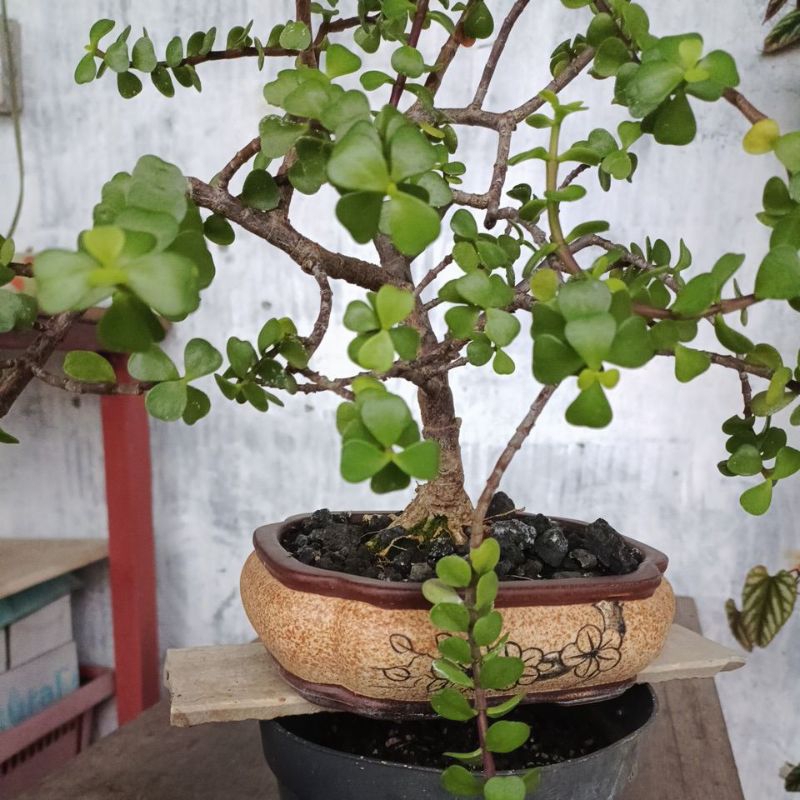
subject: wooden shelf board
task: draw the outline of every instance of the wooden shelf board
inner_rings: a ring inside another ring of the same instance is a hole
[[[104,539],[32,539],[0,538],[0,599],[24,590],[40,583],[104,559],[108,557],[108,542]]]
[[[165,683],[171,694],[171,725],[185,727],[211,722],[231,722],[252,719],[264,720],[284,716],[322,712],[327,710],[305,700],[283,680],[273,659],[260,643],[214,646],[168,650],[165,665]],[[637,677],[639,683],[656,683],[680,679],[711,677],[720,672],[734,670],[744,665],[745,660],[741,655],[675,623],[672,627],[662,654]]]

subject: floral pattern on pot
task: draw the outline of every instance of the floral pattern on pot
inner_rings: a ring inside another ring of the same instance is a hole
[[[538,647],[524,647],[512,639],[504,646],[504,655],[522,659],[525,669],[515,687],[527,687],[560,678],[570,673],[577,679],[577,686],[617,667],[622,658],[622,650],[626,629],[622,604],[615,601],[601,601],[593,605],[599,616],[598,624],[587,624],[579,629],[573,639],[559,650],[546,653]],[[448,684],[433,670],[433,662],[440,657],[436,649],[417,648],[407,634],[393,633],[388,637],[391,650],[399,656],[398,663],[375,667],[382,677],[377,682],[386,681],[398,688],[416,688],[422,686],[429,692],[435,692]],[[449,634],[437,634],[436,641],[449,637]]]

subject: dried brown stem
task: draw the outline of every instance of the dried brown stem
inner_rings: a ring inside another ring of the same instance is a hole
[[[514,457],[530,434],[545,407],[556,389],[558,385],[544,385],[498,459],[488,479],[476,505],[472,521],[470,537],[470,548],[477,548],[484,539],[484,522],[491,500],[498,489],[502,478]]]

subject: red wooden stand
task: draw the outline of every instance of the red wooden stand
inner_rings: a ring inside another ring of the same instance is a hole
[[[109,561],[116,670],[117,708],[120,725],[126,724],[159,700],[160,689],[154,539],[153,534],[150,455],[148,417],[141,397],[106,396],[101,399],[109,537]],[[125,357],[111,356],[119,383],[129,382]]]

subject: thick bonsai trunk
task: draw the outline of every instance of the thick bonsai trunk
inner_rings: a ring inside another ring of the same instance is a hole
[[[423,425],[423,437],[438,441],[441,449],[440,471],[436,479],[418,487],[414,498],[396,522],[408,528],[436,517],[445,518],[450,532],[456,542],[461,544],[466,542],[473,512],[472,503],[464,488],[464,472],[459,439],[460,419],[456,417],[452,392],[449,385],[448,376],[444,374],[434,377],[419,389],[418,397]]]

